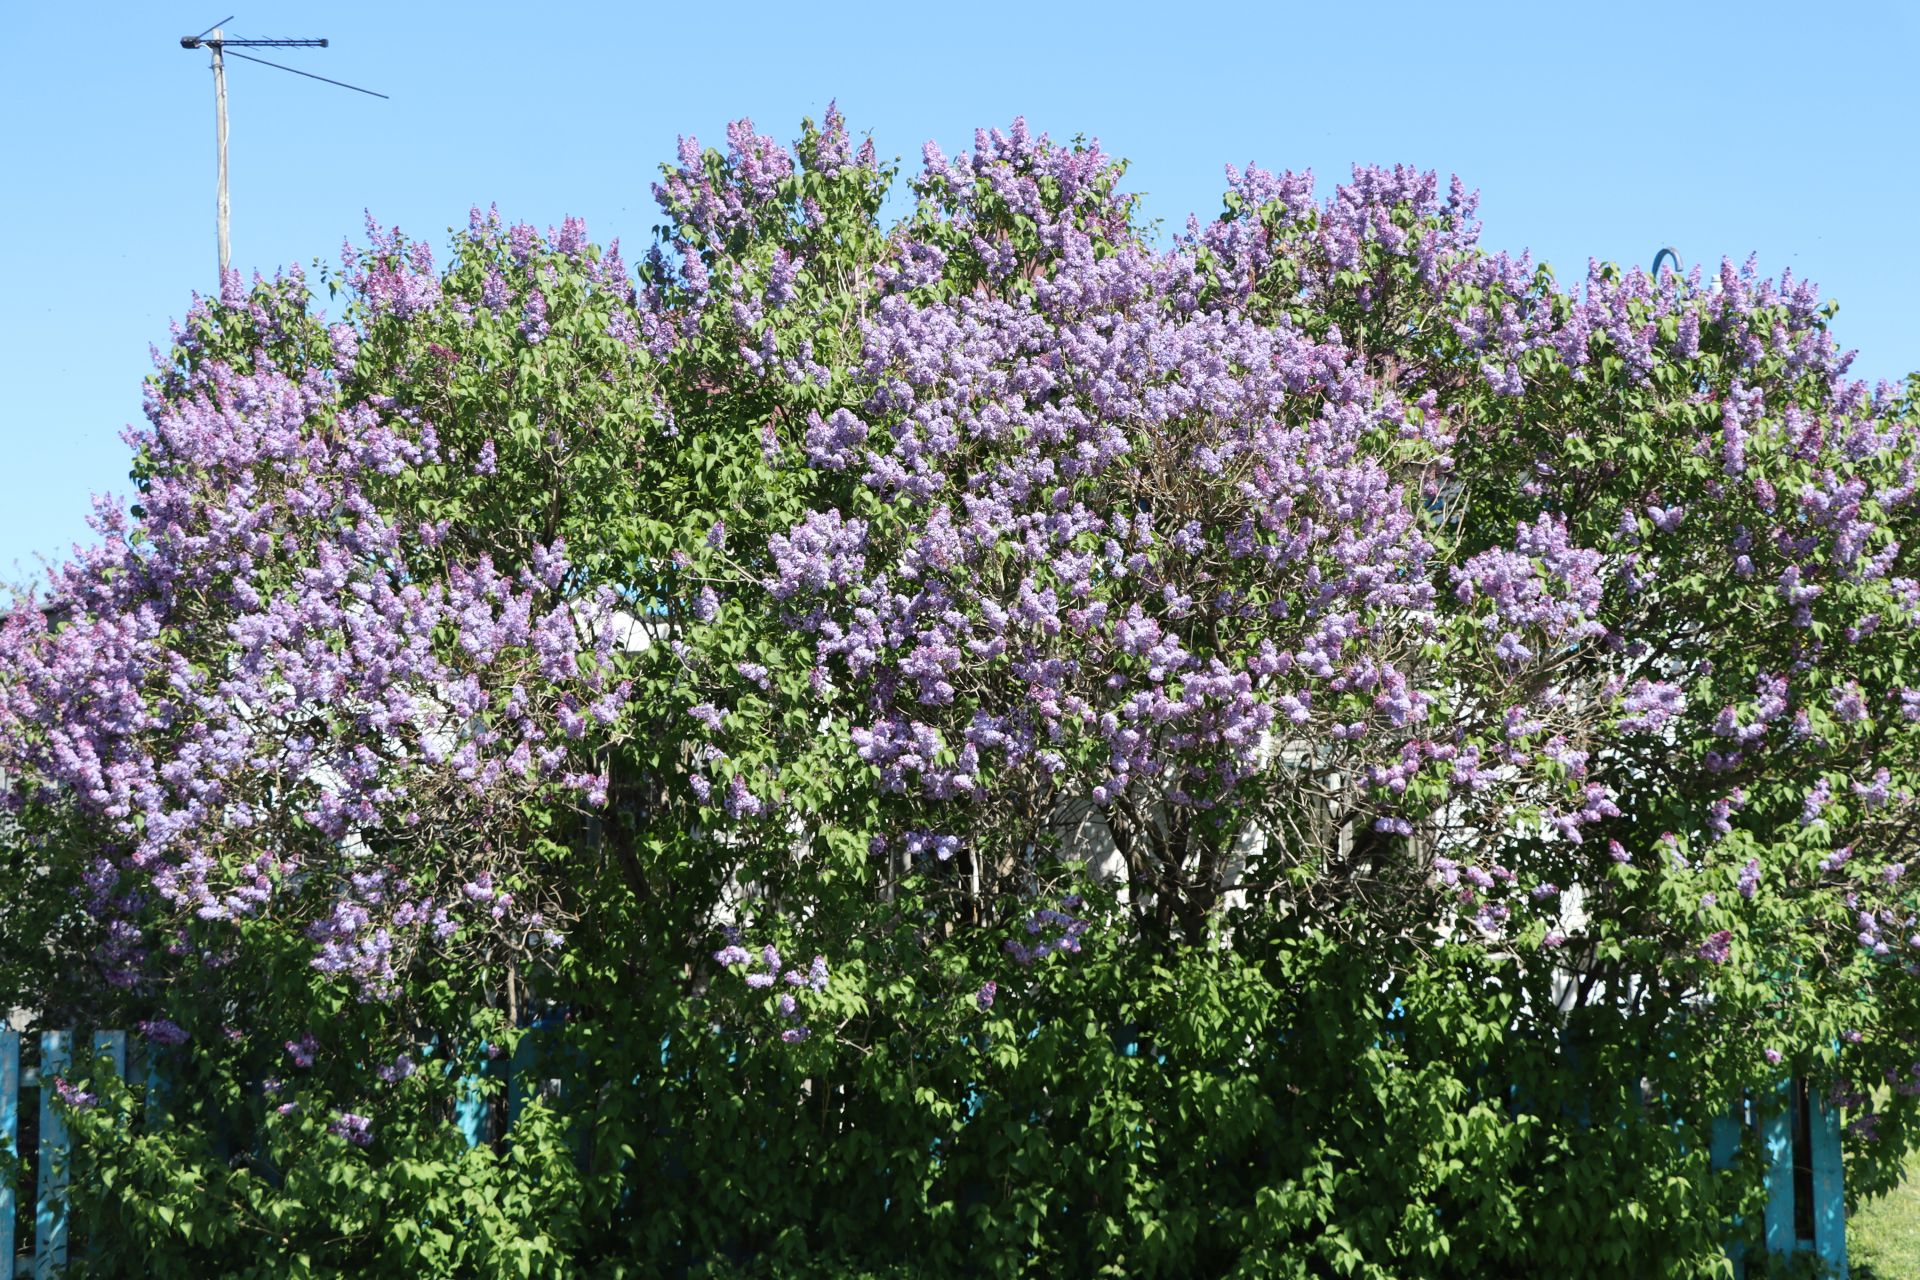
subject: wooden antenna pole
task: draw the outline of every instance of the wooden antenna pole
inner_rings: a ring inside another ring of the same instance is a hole
[[[230,263],[228,159],[228,117],[221,28],[214,28],[211,33],[212,70],[215,82],[218,163],[217,190],[217,227],[220,286],[223,290]]]
[[[324,38],[237,38],[231,42],[225,40],[222,26],[215,26],[198,35],[181,37],[180,44],[185,49],[210,48],[215,87],[217,156],[217,232],[220,287],[224,290],[226,276],[230,268],[228,153],[228,119],[224,56],[225,45],[232,42],[236,47],[235,57],[383,99],[386,95],[241,52],[240,48],[326,48],[330,42]]]

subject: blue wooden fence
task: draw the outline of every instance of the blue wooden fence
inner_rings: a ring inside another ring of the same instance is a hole
[[[1768,1201],[1764,1212],[1763,1239],[1767,1252],[1777,1254],[1812,1252],[1843,1278],[1848,1274],[1840,1110],[1799,1078],[1783,1081],[1763,1106],[1750,1099],[1737,1114],[1717,1118],[1711,1134],[1712,1167],[1727,1168],[1750,1129],[1767,1159]],[[1729,1249],[1737,1279],[1744,1280],[1745,1268],[1739,1245]]]
[[[5,1262],[7,1276],[30,1276],[40,1280],[57,1275],[68,1258],[68,1218],[69,1136],[53,1097],[52,1080],[72,1070],[73,1034],[70,1030],[41,1032],[39,1065],[29,1073],[21,1071],[20,1034],[10,1029],[0,1029],[0,1155],[6,1156],[5,1171],[11,1176],[13,1162],[21,1155],[20,1124],[23,1099],[31,1092],[37,1106],[33,1160],[36,1171],[31,1220],[32,1253],[23,1253],[20,1246],[25,1243],[14,1178],[0,1178],[0,1262]],[[99,1031],[90,1039],[93,1059],[105,1059],[118,1076],[126,1071],[127,1035],[120,1031]]]
[[[1727,1168],[1741,1146],[1757,1142],[1768,1163],[1763,1240],[1768,1253],[1812,1252],[1843,1276],[1847,1273],[1840,1111],[1803,1080],[1782,1081],[1772,1098],[1746,1103],[1737,1114],[1717,1119],[1710,1138],[1713,1167]],[[53,1102],[52,1080],[73,1071],[74,1031],[42,1031],[38,1067],[22,1071],[20,1033],[0,1028],[0,1157],[0,1167],[10,1170],[14,1160],[26,1154],[35,1172],[32,1201],[17,1204],[15,1179],[0,1176],[0,1263],[10,1264],[0,1275],[49,1280],[63,1269],[68,1253],[69,1135]],[[511,1060],[501,1068],[507,1076],[507,1123],[509,1128],[543,1083],[533,1035],[522,1037]],[[471,1145],[489,1139],[487,1103],[476,1081],[468,1079],[457,1092],[454,1120]],[[125,1078],[129,1037],[122,1031],[98,1031],[91,1036],[92,1059]],[[146,1053],[147,1124],[164,1124],[163,1091],[156,1054]],[[21,1150],[21,1116],[29,1096],[38,1112],[30,1152]],[[1737,1278],[1745,1275],[1744,1261],[1737,1246],[1730,1250]]]

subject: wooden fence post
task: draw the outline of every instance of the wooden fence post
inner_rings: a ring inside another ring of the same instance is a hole
[[[1715,1117],[1710,1134],[1710,1167],[1717,1170],[1731,1167],[1740,1145],[1746,1104],[1744,1100],[1737,1104],[1737,1113]],[[1744,1242],[1736,1241],[1728,1244],[1725,1250],[1733,1268],[1734,1280],[1745,1280],[1744,1252]],[[1734,1222],[1736,1229],[1741,1223],[1737,1217]]]
[[[19,1155],[18,1137],[19,1063],[20,1035],[10,1028],[0,1028],[0,1156],[8,1157],[7,1177],[0,1178],[0,1275],[9,1280],[13,1277],[16,1247],[15,1228],[17,1209],[11,1160]]]
[[[537,1039],[544,1034],[544,1026],[537,1020],[524,1028],[507,1063],[507,1124],[509,1133],[515,1127],[528,1102],[541,1096],[542,1051]]]
[[[1791,1254],[1795,1247],[1791,1116],[1792,1108],[1792,1080],[1786,1080],[1777,1087],[1773,1105],[1762,1109],[1760,1120],[1760,1133],[1768,1164],[1766,1183],[1769,1195],[1764,1218],[1764,1243],[1769,1254]]]
[[[1840,1280],[1846,1280],[1847,1264],[1843,1165],[1839,1108],[1827,1098],[1809,1090],[1813,1206],[1814,1248],[1818,1258],[1835,1269]]]
[[[39,1074],[39,1131],[34,1270],[35,1280],[52,1280],[67,1261],[69,1138],[64,1121],[55,1105],[56,1079],[70,1069],[71,1033],[67,1031],[42,1032]]]
[[[148,1040],[142,1042],[140,1056],[146,1086],[142,1118],[146,1129],[151,1131],[163,1128],[170,1118],[170,1098],[171,1082],[163,1068],[163,1060],[170,1052],[169,1048]]]
[[[454,1109],[454,1120],[469,1148],[476,1147],[486,1140],[487,1121],[489,1109],[487,1097],[481,1087],[482,1076],[468,1071],[457,1079]],[[461,1069],[457,1056],[450,1065],[456,1070]],[[486,1071],[484,1063],[480,1069]]]
[[[123,1031],[96,1031],[92,1038],[92,1053],[95,1061],[105,1056],[109,1061],[112,1072],[116,1078],[124,1079],[126,1074],[127,1054],[127,1034]]]
[[[125,1081],[128,1077],[128,1041],[126,1032],[114,1030],[96,1030],[91,1039],[92,1057],[92,1067],[97,1067],[102,1058],[106,1059],[110,1070],[116,1079]],[[88,1237],[88,1251],[91,1256],[97,1254],[100,1246],[98,1238]]]

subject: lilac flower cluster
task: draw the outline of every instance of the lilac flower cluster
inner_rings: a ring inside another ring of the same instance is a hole
[[[1656,732],[1685,709],[1685,697],[1680,687],[1672,683],[1641,678],[1621,701],[1621,709],[1625,713],[1617,723],[1622,732]]]
[[[271,344],[243,365],[208,354],[203,333],[245,324],[269,344],[306,308],[305,285],[296,273],[197,307],[149,393],[147,428],[127,435],[142,459],[142,501],[133,519],[104,505],[94,522],[101,541],[52,573],[45,600],[11,612],[0,629],[0,753],[30,791],[65,797],[101,837],[87,907],[108,929],[102,963],[124,985],[145,980],[154,950],[135,920],[150,901],[207,922],[302,912],[317,969],[353,980],[367,997],[390,997],[408,954],[449,938],[472,905],[500,920],[504,898],[468,903],[440,882],[444,829],[422,817],[491,810],[538,791],[602,795],[605,780],[575,767],[571,740],[618,715],[628,689],[610,680],[612,594],[575,598],[564,544],[534,545],[521,567],[502,569],[487,555],[450,554],[443,528],[404,524],[379,495],[394,476],[453,461],[432,422],[380,395],[345,392],[365,349],[352,326],[333,326],[328,364],[313,368],[274,358]],[[362,326],[424,324],[454,308],[428,250],[371,227],[369,248],[347,252],[348,279]],[[364,837],[376,830],[385,853],[373,858]],[[497,222],[476,222],[476,235],[498,235]],[[460,859],[487,860],[476,839]],[[310,887],[337,884],[329,901]]]
[[[175,1047],[186,1043],[190,1038],[189,1033],[172,1020],[162,1019],[143,1020],[137,1023],[138,1030],[143,1038],[152,1044],[168,1047]]]
[[[1011,134],[986,133],[957,161],[931,151],[920,184],[994,276],[1006,261],[976,230],[1003,208],[1034,218],[1061,264],[1024,301],[989,295],[923,304],[905,288],[883,299],[863,335],[871,392],[860,407],[811,416],[800,447],[810,467],[856,475],[887,511],[879,523],[819,510],[770,542],[776,571],[763,585],[818,642],[819,660],[878,692],[852,740],[889,790],[937,801],[976,794],[984,774],[1047,766],[1050,742],[1090,735],[1102,744],[1109,764],[1089,785],[1102,805],[1162,791],[1184,803],[1215,804],[1256,773],[1280,723],[1304,738],[1330,719],[1316,708],[1364,698],[1337,726],[1352,736],[1422,721],[1433,699],[1394,663],[1350,658],[1435,597],[1421,570],[1430,550],[1397,476],[1363,443],[1378,432],[1433,448],[1445,440],[1426,411],[1374,383],[1346,352],[1297,333],[1179,302],[1199,285],[1189,256],[1159,257],[1132,241],[1101,257],[1095,243],[1119,229],[1111,161],[1096,150],[1061,150],[1017,123]],[[1182,619],[1224,608],[1253,636],[1264,619],[1297,619],[1285,650],[1268,639],[1242,655],[1195,652]],[[1142,467],[1163,471],[1192,489],[1166,506],[1207,511],[1209,519],[1163,526],[1110,500]],[[1591,559],[1565,550],[1549,528],[1543,552],[1585,592]],[[975,694],[1000,682],[1025,691],[1016,702],[988,706]],[[1263,578],[1266,603],[1238,600],[1239,582]],[[932,262],[950,251],[930,243],[918,260]]]
[[[369,1147],[373,1140],[372,1121],[367,1117],[348,1112],[340,1112],[328,1123],[328,1132],[347,1141],[356,1147]]]
[[[829,983],[828,965],[824,956],[815,955],[805,971],[793,968],[782,969],[782,959],[778,949],[769,943],[756,954],[747,950],[735,939],[713,954],[714,963],[730,970],[760,964],[743,975],[745,984],[750,989],[764,991],[784,987],[775,998],[775,1007],[780,1017],[790,1025],[781,1028],[780,1037],[784,1043],[797,1044],[811,1037],[811,1028],[799,1022],[804,1013],[801,1001],[803,991],[817,995],[825,992]]]
[[[299,1039],[287,1041],[284,1046],[286,1053],[295,1066],[302,1069],[309,1069],[314,1065],[319,1049],[318,1042],[311,1033],[304,1033]]]
[[[1005,940],[1004,949],[1022,968],[1053,955],[1077,954],[1081,949],[1081,940],[1089,927],[1089,921],[1070,913],[1082,904],[1077,895],[1068,895],[1062,902],[1062,909],[1042,908],[1028,915],[1021,927],[1029,941],[1012,938]],[[994,992],[983,991],[983,1009],[992,1005]]]
[[[1512,551],[1495,547],[1481,553],[1451,571],[1458,599],[1466,605],[1484,597],[1490,607],[1481,624],[1489,632],[1501,632],[1496,650],[1504,663],[1517,664],[1535,656],[1535,649],[1525,644],[1525,632],[1537,632],[1548,645],[1560,645],[1605,634],[1605,627],[1593,617],[1599,606],[1602,587],[1599,551],[1571,546],[1565,521],[1543,513],[1534,524],[1518,526]]]
[[[1714,964],[1725,964],[1729,958],[1732,936],[1731,930],[1720,930],[1711,935],[1697,950],[1700,958]]]
[[[98,1103],[98,1096],[71,1083],[64,1076],[56,1076],[53,1081],[56,1094],[63,1104],[76,1110],[89,1110]]]

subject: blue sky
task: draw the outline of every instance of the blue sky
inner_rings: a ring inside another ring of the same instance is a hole
[[[1645,265],[1663,243],[1692,263],[1757,252],[1764,269],[1809,275],[1843,305],[1835,327],[1865,377],[1899,377],[1920,364],[1920,260],[1912,230],[1920,191],[1919,8],[1895,4],[1235,4],[1158,5],[979,2],[963,5],[730,3],[699,19],[696,5],[572,4],[540,16],[528,5],[328,2],[252,4],[228,24],[229,35],[330,37],[332,48],[265,56],[393,95],[384,102],[246,63],[230,63],[233,264],[246,272],[336,255],[369,210],[384,223],[436,239],[477,201],[544,226],[579,213],[595,237],[644,246],[655,220],[649,184],[681,132],[716,141],[737,115],[784,139],[836,96],[854,128],[914,164],[925,139],[964,150],[975,128],[1021,115],[1058,138],[1086,132],[1133,161],[1129,183],[1170,226],[1217,209],[1224,162],[1316,170],[1324,192],[1356,161],[1418,163],[1479,188],[1487,244],[1534,253],[1576,279],[1590,256]],[[123,425],[138,418],[149,346],[215,277],[213,97],[206,56],[177,44],[227,11],[150,1],[21,8],[9,15],[0,240],[7,301],[0,314],[0,579],[17,581],[82,537],[91,493],[126,491]]]

